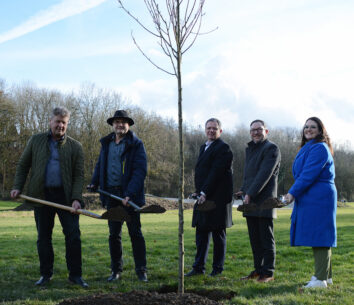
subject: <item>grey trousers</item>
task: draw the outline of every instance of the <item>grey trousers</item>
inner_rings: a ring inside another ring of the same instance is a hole
[[[313,247],[314,260],[315,264],[315,275],[317,279],[322,280],[327,280],[332,277],[332,273],[331,254],[331,248],[327,247]]]

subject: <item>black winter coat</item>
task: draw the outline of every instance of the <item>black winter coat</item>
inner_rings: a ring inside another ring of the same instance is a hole
[[[208,212],[198,211],[195,208],[193,212],[192,226],[204,230],[209,230],[209,231],[227,228],[232,226],[232,202],[233,192],[232,165],[233,155],[228,144],[224,142],[219,138],[212,143],[205,152],[205,144],[201,146],[198,160],[195,169],[195,181],[196,193],[203,191],[206,195],[207,200],[213,200],[216,204],[216,208]]]
[[[277,197],[277,184],[280,164],[281,156],[280,151],[276,144],[266,139],[262,142],[256,144],[252,141],[248,143],[248,147],[246,149],[246,156],[243,183],[241,189],[244,193],[251,196],[251,202],[255,203],[258,205],[262,204],[267,199],[273,197]],[[244,216],[248,216],[272,218],[276,218],[276,209],[271,209],[263,210],[259,209],[259,210],[242,213]]]

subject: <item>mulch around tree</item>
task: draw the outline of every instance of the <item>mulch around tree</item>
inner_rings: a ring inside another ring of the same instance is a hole
[[[127,293],[101,294],[84,297],[69,299],[63,301],[58,305],[161,305],[165,304],[180,305],[218,305],[222,304],[217,301],[192,293],[188,293],[180,294],[173,292],[167,293],[163,293],[144,291],[132,291]]]

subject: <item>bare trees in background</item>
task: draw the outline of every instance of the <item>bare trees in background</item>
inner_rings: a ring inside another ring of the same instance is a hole
[[[85,174],[85,179],[90,179],[94,169],[100,149],[99,141],[101,137],[111,132],[112,131],[106,120],[115,110],[125,108],[128,104],[119,93],[99,88],[94,83],[84,83],[81,87],[78,93],[72,100],[76,102],[72,105],[68,105],[72,112],[69,132],[82,143],[85,154],[85,165],[86,169]]]
[[[134,107],[117,92],[97,88],[94,84],[83,84],[78,93],[64,94],[55,90],[41,89],[29,83],[13,86],[7,88],[4,81],[0,81],[0,197],[7,197],[12,185],[16,164],[30,136],[35,133],[48,130],[49,117],[53,107],[62,104],[72,111],[72,115],[68,129],[68,134],[77,139],[82,143],[85,155],[85,178],[88,185],[99,151],[99,139],[111,131],[110,126],[105,121],[119,108],[124,108],[130,112],[136,123],[132,128],[144,142],[148,158],[148,173],[146,181],[146,192],[159,196],[177,197],[179,173],[178,130],[177,123],[170,119],[165,119],[153,113],[149,113],[138,107]],[[278,186],[278,194],[285,194],[293,183],[292,172],[292,163],[297,152],[300,138],[300,129],[287,127],[281,128],[270,126],[269,138],[279,145],[282,155]],[[354,151],[347,145],[334,145],[336,173],[335,181],[338,191],[338,200],[354,201]],[[204,132],[202,127],[198,128],[184,125],[185,159],[185,195],[194,191],[194,167],[200,146],[204,140]],[[245,148],[250,139],[248,126],[238,126],[233,132],[224,130],[222,137],[229,143],[234,155],[233,169],[235,189],[239,188],[242,182]]]
[[[354,201],[354,151],[349,150],[348,146],[344,145],[338,146],[335,145],[334,150],[334,154],[335,170],[336,174],[335,181],[338,193],[338,200],[344,201],[345,200]]]
[[[12,183],[13,173],[17,160],[18,154],[15,144],[17,137],[17,131],[16,131],[14,118],[16,114],[16,110],[14,106],[9,99],[5,91],[5,82],[0,79],[0,179],[1,187],[0,189],[2,194],[6,193]]]

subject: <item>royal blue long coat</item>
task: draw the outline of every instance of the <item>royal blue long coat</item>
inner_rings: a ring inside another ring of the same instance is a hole
[[[331,247],[336,247],[337,242],[336,233],[336,221],[337,193],[334,181],[335,175],[334,160],[326,143],[316,143],[312,139],[302,147],[295,158],[293,165],[293,174],[295,181],[289,192],[295,197],[295,202],[291,218],[290,242],[292,246]]]

